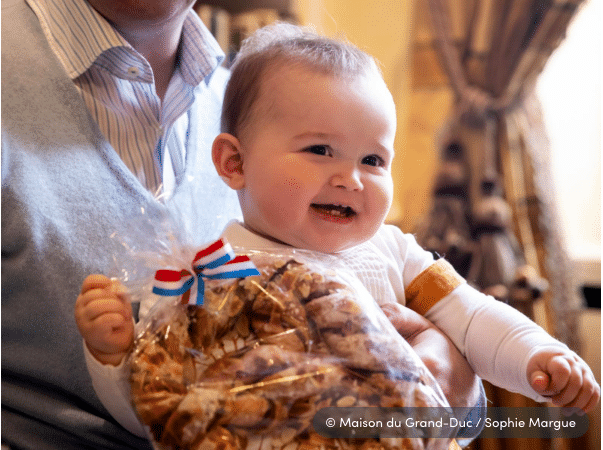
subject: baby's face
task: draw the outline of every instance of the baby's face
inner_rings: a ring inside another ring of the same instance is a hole
[[[323,74],[300,67],[284,67],[272,71],[263,83],[251,123],[240,137],[243,160],[244,186],[239,193],[246,226],[259,234],[295,247],[330,253],[345,249],[369,239],[381,225],[391,205],[393,193],[391,170],[396,124],[395,106],[383,80],[376,75],[344,79]]]

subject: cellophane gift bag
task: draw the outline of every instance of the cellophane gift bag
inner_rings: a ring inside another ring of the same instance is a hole
[[[332,258],[315,258],[311,252],[300,250],[255,251],[230,248],[223,239],[199,249],[175,250],[178,258],[163,258],[150,288],[144,290],[142,302],[155,304],[152,308],[140,307],[144,311],[130,359],[132,403],[156,450],[299,449],[422,449],[448,448],[451,442],[449,438],[413,437],[386,437],[327,436],[314,426],[313,420],[323,408],[368,408],[447,408],[448,404],[437,383],[409,345],[392,326],[377,303],[354,276]]]

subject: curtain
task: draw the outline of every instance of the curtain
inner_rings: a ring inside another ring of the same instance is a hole
[[[561,236],[549,166],[548,143],[539,103],[534,91],[536,81],[551,54],[563,39],[568,26],[583,0],[415,0],[413,84],[414,89],[433,89],[445,85],[452,94],[451,108],[436,143],[440,152],[440,166],[434,177],[430,209],[415,229],[417,239],[425,248],[448,259],[468,281],[483,291],[515,307],[533,318],[535,300],[544,298],[548,331],[578,352],[580,345],[577,330],[577,314],[582,305],[575,294],[569,276],[571,272]],[[492,388],[488,393],[498,406],[530,406],[536,405],[517,396],[505,396]],[[522,448],[524,443],[508,442],[474,444],[476,448]],[[554,444],[530,442],[529,449],[546,448]]]

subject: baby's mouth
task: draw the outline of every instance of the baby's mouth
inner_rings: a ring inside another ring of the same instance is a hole
[[[357,214],[354,209],[348,206],[341,205],[335,204],[311,204],[311,208],[312,208],[319,213],[325,215],[329,215],[334,217],[343,218],[351,218]]]

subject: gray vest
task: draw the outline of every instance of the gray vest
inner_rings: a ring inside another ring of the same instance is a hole
[[[96,398],[85,367],[81,340],[74,321],[73,306],[83,280],[90,272],[117,276],[121,270],[135,271],[140,264],[122,243],[142,251],[154,251],[157,226],[171,207],[186,216],[193,225],[190,229],[199,243],[218,236],[227,220],[239,214],[236,197],[217,176],[211,162],[210,147],[219,125],[219,111],[226,74],[217,72],[191,111],[191,123],[202,123],[188,137],[186,178],[194,181],[182,183],[167,208],[146,191],[100,133],[78,93],[49,48],[34,14],[23,1],[3,0],[2,5],[2,377],[2,436],[9,444],[30,449],[146,448],[147,444],[131,435],[113,422]]]

